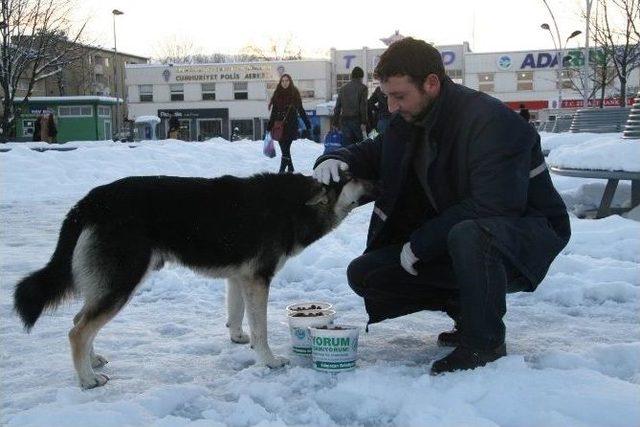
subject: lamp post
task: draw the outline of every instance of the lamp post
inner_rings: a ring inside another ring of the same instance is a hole
[[[556,53],[558,63],[556,71],[558,92],[558,103],[557,107],[558,109],[562,108],[562,74],[564,67],[564,49],[570,39],[575,37],[582,33],[581,31],[577,30],[572,32],[566,39],[563,46],[555,18],[548,5],[546,0],[543,0],[548,9],[553,21],[556,32],[556,36],[555,37],[550,27],[547,23],[540,24],[542,29],[549,31]]]
[[[119,119],[119,95],[118,88],[117,67],[118,69],[117,60],[117,53],[116,30],[115,16],[122,15],[125,13],[117,9],[112,9],[113,23],[114,47],[114,62],[113,66],[115,95],[116,99],[116,113],[115,122],[116,134],[118,134],[120,130]]]
[[[587,108],[588,104],[590,87],[589,72],[589,64],[590,66],[589,55],[590,55],[589,48],[590,14],[593,0],[586,0],[586,13],[585,36],[585,46],[584,53],[583,76],[584,80],[583,87],[584,92],[583,95],[583,108]]]

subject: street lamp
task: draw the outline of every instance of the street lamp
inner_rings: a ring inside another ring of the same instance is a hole
[[[117,51],[116,34],[116,30],[115,17],[119,15],[123,15],[125,13],[116,9],[112,9],[113,23],[114,47],[114,62],[113,66],[114,78],[114,84],[116,100],[116,115],[115,120],[116,134],[118,134],[120,130],[119,121],[119,95],[118,88],[117,67],[118,69],[117,60]]]
[[[570,39],[575,37],[582,33],[581,31],[577,30],[572,32],[566,39],[563,46],[560,36],[558,28],[554,17],[550,9],[549,10],[555,27],[557,38],[557,43],[556,38],[550,28],[549,24],[545,23],[541,24],[541,28],[548,31],[552,39],[553,44],[556,51],[557,61],[558,61],[556,69],[558,93],[558,103],[557,107],[558,109],[562,108],[562,73],[564,69],[564,51]],[[546,1],[544,1],[545,5],[548,7]]]

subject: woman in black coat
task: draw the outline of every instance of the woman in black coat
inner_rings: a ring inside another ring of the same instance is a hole
[[[269,106],[271,113],[269,122],[266,129],[273,134],[273,129],[277,122],[281,122],[283,128],[282,135],[279,139],[274,137],[280,144],[282,155],[279,173],[290,172],[294,172],[290,149],[292,141],[298,138],[298,114],[302,119],[306,125],[307,131],[311,129],[310,122],[302,105],[301,97],[289,74],[283,74],[270,101]]]

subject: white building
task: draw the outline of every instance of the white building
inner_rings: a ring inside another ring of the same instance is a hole
[[[312,122],[317,123],[314,106],[331,98],[331,64],[326,60],[308,60],[225,64],[167,65],[142,64],[126,66],[126,81],[130,121],[139,116],[156,115],[162,119],[160,135],[166,135],[168,119],[173,112],[179,117],[181,124],[180,138],[186,140],[201,140],[217,136],[229,139],[232,134],[252,139],[261,139],[270,114],[268,103],[282,74],[287,73],[291,75],[302,96],[303,105]]]
[[[331,50],[330,60],[277,61],[233,64],[176,65],[156,65],[148,64],[126,65],[127,100],[129,108],[129,119],[133,120],[138,116],[156,115],[162,118],[160,137],[166,135],[166,125],[170,112],[180,116],[181,126],[180,138],[186,140],[200,140],[216,136],[231,139],[231,135],[261,140],[269,115],[268,103],[281,74],[289,73],[301,93],[304,107],[314,126],[318,126],[323,134],[327,131],[328,125],[326,106],[344,83],[348,82],[353,67],[359,66],[365,71],[365,81],[371,92],[377,83],[373,78],[373,72],[384,49],[363,48],[354,50]],[[498,98],[515,110],[523,103],[536,119],[539,111],[560,108],[560,112],[570,113],[582,105],[582,95],[572,87],[571,73],[576,73],[582,59],[582,50],[566,50],[565,55],[570,57],[560,78],[557,52],[550,50],[480,53],[471,52],[468,44],[439,46],[447,74],[456,82]],[[640,70],[636,69],[629,75],[627,91],[629,104],[640,87]],[[606,106],[616,106],[620,89],[616,78],[605,89]]]

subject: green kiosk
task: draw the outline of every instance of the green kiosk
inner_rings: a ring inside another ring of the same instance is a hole
[[[43,113],[53,114],[57,130],[56,142],[61,143],[72,141],[90,141],[111,139],[114,125],[112,112],[117,102],[123,103],[121,99],[103,96],[56,96],[48,97],[31,97],[25,103],[21,100],[15,102],[17,115],[16,120],[16,141],[32,141],[35,123],[39,115]]]

